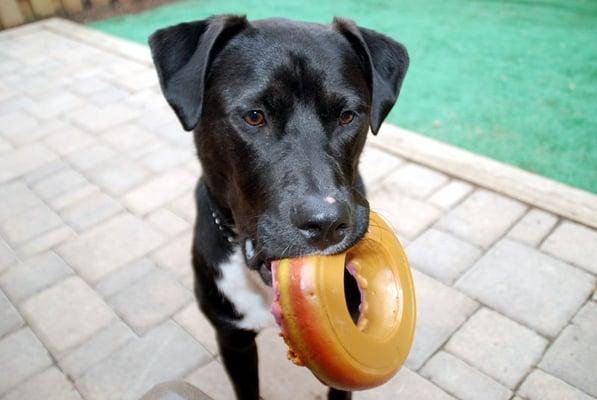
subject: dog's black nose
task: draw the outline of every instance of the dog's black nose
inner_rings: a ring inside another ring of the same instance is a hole
[[[294,208],[291,217],[291,222],[296,226],[311,245],[322,250],[338,243],[342,241],[348,233],[351,220],[349,207],[347,203],[339,201],[332,197],[325,197],[307,196],[301,204]]]

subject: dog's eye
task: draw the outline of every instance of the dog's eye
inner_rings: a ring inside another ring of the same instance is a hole
[[[264,113],[258,110],[250,110],[252,111],[247,112],[243,118],[246,123],[252,126],[257,127],[263,126],[265,123],[265,118]]]
[[[339,123],[339,125],[344,126],[350,124],[353,120],[355,116],[354,112],[350,111],[343,111],[340,115],[338,119]]]

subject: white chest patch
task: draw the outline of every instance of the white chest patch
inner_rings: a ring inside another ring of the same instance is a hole
[[[216,283],[218,288],[233,304],[239,314],[243,315],[242,319],[236,323],[239,328],[256,331],[275,325],[275,322],[271,313],[271,305],[273,301],[273,293],[272,288],[266,285],[262,280],[257,271],[249,270],[246,266],[241,250],[237,248],[228,261],[220,265],[222,276]]]

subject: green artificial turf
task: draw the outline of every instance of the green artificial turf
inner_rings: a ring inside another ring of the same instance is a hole
[[[336,15],[349,17],[361,25],[386,33],[405,44],[411,54],[411,64],[400,98],[389,118],[390,122],[439,140],[476,152],[583,189],[597,193],[597,0],[514,0],[508,1],[486,0],[414,0],[376,1],[354,0],[332,2],[320,0],[281,1],[269,0],[183,0],[134,15],[119,16],[89,24],[97,29],[142,43],[157,28],[220,13],[242,13],[253,19],[276,16],[327,23]]]

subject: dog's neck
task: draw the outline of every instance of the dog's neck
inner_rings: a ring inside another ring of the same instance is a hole
[[[218,205],[211,194],[207,185],[205,192],[211,214],[212,219],[217,228],[220,233],[228,242],[232,244],[237,243],[237,234],[234,229],[234,222],[231,215],[230,211],[226,212],[223,208]]]

